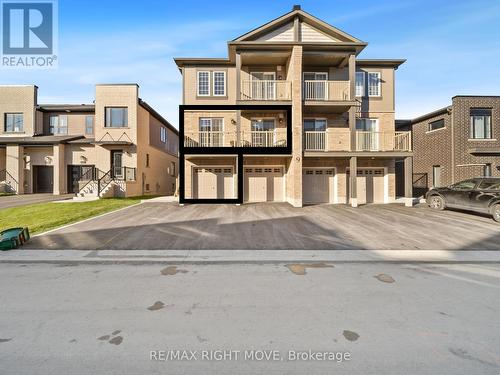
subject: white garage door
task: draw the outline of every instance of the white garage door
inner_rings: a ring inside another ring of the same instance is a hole
[[[198,199],[227,199],[234,198],[234,185],[233,168],[229,167],[197,167],[193,169],[193,198]]]
[[[284,186],[283,167],[244,167],[244,201],[249,202],[284,201]]]
[[[357,174],[357,200],[358,204],[375,203],[384,203],[385,190],[384,171],[383,169],[358,169]],[[348,195],[349,197],[349,180],[350,175],[348,171],[347,177]]]
[[[330,203],[334,202],[334,169],[303,169],[303,200],[305,204]]]

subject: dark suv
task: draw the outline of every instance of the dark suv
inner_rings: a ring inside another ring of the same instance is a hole
[[[455,208],[491,214],[496,222],[500,222],[500,178],[496,178],[484,177],[465,180],[447,187],[437,188],[430,189],[426,194],[426,200],[429,206],[434,209],[441,210],[445,209],[446,207]]]

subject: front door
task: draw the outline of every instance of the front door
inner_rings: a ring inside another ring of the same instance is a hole
[[[116,178],[123,178],[123,153],[120,149],[119,151],[111,151],[111,172],[113,177]]]
[[[33,166],[33,193],[53,193],[53,166]]]

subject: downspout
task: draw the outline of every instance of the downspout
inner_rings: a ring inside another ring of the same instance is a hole
[[[454,120],[453,103],[452,101],[452,106],[450,110],[450,114],[451,120],[450,119],[451,133],[451,176],[452,184],[456,183],[455,182],[455,150],[454,129]]]

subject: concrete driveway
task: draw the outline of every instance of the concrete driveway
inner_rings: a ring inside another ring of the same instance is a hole
[[[401,205],[369,205],[356,208],[340,205],[323,205],[295,208],[285,203],[234,205],[187,205],[181,208],[178,204],[149,202],[51,232],[34,238],[24,247],[30,249],[77,249],[81,250],[116,249],[128,250],[143,249],[296,249],[315,249],[319,250],[340,249],[410,249],[414,250],[439,249],[477,249],[500,250],[500,226],[489,217],[454,211],[433,211],[424,205],[408,208]]]
[[[43,203],[54,201],[67,199],[71,199],[75,194],[58,195],[48,194],[24,194],[22,195],[16,195],[4,196],[0,197],[0,209],[8,208],[26,205],[30,204]]]

